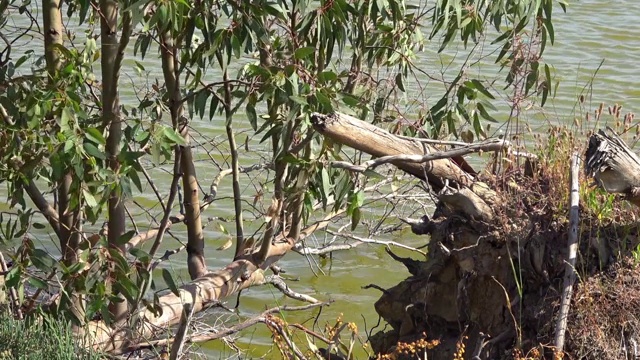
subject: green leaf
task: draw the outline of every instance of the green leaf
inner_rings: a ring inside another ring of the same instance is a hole
[[[94,208],[98,206],[98,203],[93,195],[88,191],[83,189],[82,191],[84,199],[88,207]]]
[[[146,262],[150,261],[151,258],[149,254],[140,248],[134,247],[129,250],[130,254],[139,260],[146,263]]]
[[[29,277],[28,281],[30,285],[34,286],[36,288],[45,290],[48,289],[48,284],[43,280],[37,277],[33,276],[31,277]]]
[[[305,97],[292,95],[288,97],[290,98],[289,99],[295,103],[299,104],[303,106],[307,106],[308,104],[308,103]]]
[[[164,268],[162,270],[162,276],[169,289],[171,290],[174,295],[179,296],[179,292],[177,287],[171,274],[168,269]]]
[[[55,266],[56,262],[47,252],[41,249],[34,249],[31,255],[30,254],[30,259],[33,265],[40,270],[48,272]]]
[[[370,178],[382,180],[387,178],[386,177],[375,171],[370,169],[366,169],[363,174],[367,177]]]
[[[323,195],[327,197],[329,196],[331,186],[328,171],[323,167],[321,171],[322,187]]]
[[[316,47],[304,47],[297,49],[294,53],[294,57],[297,59],[303,59],[314,53],[316,49],[314,48]]]
[[[35,222],[31,225],[36,229],[45,229],[46,227],[45,225],[37,222]]]
[[[186,143],[185,139],[172,128],[170,127],[164,127],[163,129],[163,133],[165,137],[173,143],[179,145],[184,146],[187,144]]]
[[[104,160],[106,159],[106,155],[100,150],[94,144],[90,142],[86,142],[82,145],[85,151],[88,155],[99,159]]]
[[[249,102],[246,107],[246,111],[247,117],[254,131],[258,130],[257,129],[257,116],[254,104],[253,104]]]
[[[480,92],[484,95],[491,99],[495,99],[495,98],[485,87],[480,81],[476,79],[472,79],[471,81],[474,86],[474,88]]]
[[[500,122],[494,118],[487,112],[482,103],[478,103],[477,105],[477,109],[479,110],[481,116],[485,119],[492,122],[496,123]]]
[[[17,286],[20,282],[21,274],[22,274],[20,266],[16,266],[14,265],[5,276],[5,287],[8,288],[12,288]]]
[[[360,208],[355,208],[352,213],[351,218],[351,231],[354,231],[357,227],[360,221],[361,217],[361,212]]]
[[[395,78],[395,82],[399,89],[403,92],[405,92],[405,88],[403,82],[402,74],[398,73]]]
[[[125,297],[129,302],[134,302],[137,297],[138,293],[140,292],[140,288],[124,273],[118,273],[116,280],[118,280],[114,283],[114,287],[119,290]]]
[[[94,128],[89,128],[85,130],[85,134],[87,139],[94,142],[95,143],[101,145],[105,145],[106,141],[103,135],[98,129]]]
[[[545,74],[546,78],[545,80],[545,84],[542,97],[541,106],[544,106],[546,102],[548,95],[551,90],[551,78],[550,69],[548,65],[549,64],[545,64]]]
[[[128,243],[135,235],[136,234],[135,230],[131,230],[118,237],[117,241],[116,239],[116,244],[119,245],[124,245]]]

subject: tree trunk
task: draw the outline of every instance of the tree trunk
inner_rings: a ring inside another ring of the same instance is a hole
[[[186,141],[186,145],[181,148],[181,166],[184,194],[185,221],[188,229],[188,239],[186,248],[188,256],[188,269],[191,279],[199,278],[207,273],[206,263],[204,255],[204,237],[202,226],[200,210],[199,191],[196,173],[193,161],[189,138],[188,121],[184,116],[183,104],[180,94],[180,78],[177,64],[178,48],[170,31],[161,31],[161,54],[164,77],[166,86],[169,96],[169,106],[174,129],[179,132]]]
[[[108,202],[108,242],[110,247],[117,248],[125,255],[125,245],[118,245],[118,240],[126,232],[125,212],[121,189],[119,185],[122,174],[120,174],[120,163],[118,159],[120,152],[122,133],[122,125],[120,117],[118,88],[120,66],[118,62],[120,47],[118,39],[118,2],[111,0],[100,0],[101,40],[102,100],[102,124],[108,132],[105,149],[107,154],[109,167],[113,172],[116,184],[110,194]],[[126,322],[128,314],[128,305],[123,295],[119,294],[120,302],[111,302],[110,307],[111,316],[115,326],[120,327]],[[127,38],[129,34],[123,34],[123,38]]]
[[[42,4],[43,14],[45,56],[47,71],[49,78],[49,83],[52,87],[56,86],[54,81],[56,73],[60,66],[60,51],[53,46],[63,44],[63,26],[60,0],[43,0]],[[59,224],[58,229],[60,247],[64,261],[68,264],[72,263],[75,256],[74,249],[69,248],[68,244],[71,230],[73,217],[68,208],[69,198],[69,193],[72,181],[71,173],[67,171],[56,185],[57,199],[57,220]]]

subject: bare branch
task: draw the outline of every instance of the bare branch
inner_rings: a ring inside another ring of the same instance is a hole
[[[31,180],[23,187],[33,202],[39,210],[45,217],[49,223],[52,227],[58,238],[61,238],[60,225],[58,214],[55,209],[51,206],[37,187],[33,180]]]
[[[361,243],[365,243],[382,245],[389,246],[394,246],[408,250],[414,251],[419,253],[424,256],[426,256],[425,252],[415,248],[393,241],[376,240],[374,239],[364,238],[350,234],[337,233],[330,230],[325,231],[330,234],[347,238],[354,240]]]
[[[150,257],[153,258],[161,243],[165,232],[169,226],[170,220],[170,214],[178,189],[179,182],[181,175],[180,169],[181,167],[181,152],[182,150],[180,146],[176,145],[174,151],[175,155],[173,175],[172,183],[171,183],[169,196],[165,210],[154,242],[149,252]],[[130,247],[132,242],[129,242]]]
[[[508,147],[508,142],[500,139],[495,139],[475,144],[472,144],[455,149],[439,152],[422,155],[416,155],[406,154],[385,156],[375,159],[367,161],[361,165],[356,165],[343,161],[334,161],[330,163],[332,167],[348,169],[352,171],[361,172],[371,169],[384,164],[400,161],[408,163],[424,163],[429,161],[452,158],[465,155],[470,153],[488,151],[499,151]]]
[[[265,278],[265,283],[269,283],[275,287],[279,290],[286,296],[296,300],[312,303],[313,304],[321,302],[309,295],[298,293],[289,288],[285,281],[280,276],[276,275],[272,275]]]
[[[175,342],[171,345],[170,360],[175,360],[179,359],[181,353],[186,339],[187,330],[191,321],[193,314],[193,307],[189,304],[185,304],[182,318],[178,329],[174,338]]]

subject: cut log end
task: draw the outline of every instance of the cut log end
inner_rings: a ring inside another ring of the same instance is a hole
[[[592,135],[589,141],[589,145],[585,155],[585,171],[587,175],[594,178],[597,185],[611,193],[621,193],[630,195],[634,188],[640,187],[640,159],[611,128],[607,128],[607,132],[601,130],[596,134]]]
[[[312,124],[318,131],[322,132],[326,126],[326,125],[331,123],[334,119],[333,120],[332,114],[324,114],[315,112],[310,115],[310,119],[312,123]]]

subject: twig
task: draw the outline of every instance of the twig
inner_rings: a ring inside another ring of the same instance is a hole
[[[320,301],[308,295],[304,294],[298,293],[289,288],[285,281],[280,276],[276,275],[270,275],[265,278],[265,283],[269,283],[275,287],[279,290],[286,296],[296,300],[312,303],[312,304],[319,303]]]
[[[166,211],[166,207],[161,195],[153,180],[146,169],[145,170],[144,166],[140,165],[141,170],[147,181],[150,186],[154,192],[164,212]],[[130,150],[132,150],[131,146],[130,148],[129,146]]]
[[[9,295],[14,308],[15,313],[18,319],[21,320],[23,319],[23,316],[16,290],[15,289],[14,287],[10,287],[9,290]],[[0,253],[0,269],[1,271],[6,273],[9,271],[7,266],[3,255],[1,251]]]
[[[160,263],[169,259],[169,257],[173,255],[178,253],[186,248],[184,245],[180,247],[173,250],[166,250],[164,255],[155,261],[154,262],[151,267],[151,270],[154,270]]]
[[[185,304],[183,311],[182,318],[178,329],[175,336],[175,340],[171,347],[170,360],[177,360],[182,352],[183,347],[185,342],[187,331],[193,315],[193,308],[191,304]]]
[[[156,238],[149,252],[150,257],[153,258],[159,247],[162,241],[165,231],[168,227],[170,222],[170,213],[176,196],[178,192],[179,181],[181,177],[181,158],[182,158],[180,146],[176,145],[175,148],[175,157],[172,183],[171,183],[169,196]]]
[[[61,233],[60,224],[60,220],[56,211],[49,203],[45,198],[32,179],[23,187],[35,205],[40,210],[47,220],[52,227],[58,238],[62,238]]]
[[[472,360],[481,360],[481,359],[480,355],[482,351],[487,343],[485,340],[489,337],[488,336],[482,332],[479,332],[478,337],[476,344],[476,347],[472,355]]]
[[[370,285],[363,286],[362,289],[369,289],[371,288],[376,289],[382,292],[387,295],[390,295],[390,292],[387,290],[383,288],[378,285],[374,284],[368,284]]]
[[[420,250],[400,243],[394,241],[374,240],[376,239],[363,238],[355,235],[347,234],[337,233],[331,230],[326,230],[327,233],[334,235],[343,237],[357,241],[363,243],[376,244],[388,246],[394,246],[408,250],[414,251],[426,256],[426,253]]]
[[[566,329],[571,298],[573,291],[573,285],[576,279],[575,266],[578,243],[579,207],[579,155],[574,153],[571,160],[571,183],[568,244],[568,258],[565,264],[565,272],[563,290],[561,297],[561,303],[556,325],[555,338],[555,352],[562,353],[564,345]]]

